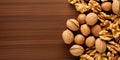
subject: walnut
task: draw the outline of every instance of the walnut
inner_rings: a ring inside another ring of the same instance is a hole
[[[95,59],[91,56],[87,54],[82,55],[80,56],[80,60],[93,60]]]
[[[112,42],[109,42],[109,46],[119,52],[120,52],[120,45],[114,42],[114,41],[110,41]]]
[[[108,60],[119,60],[119,56],[114,54],[110,52],[107,53]]]
[[[108,26],[109,27],[112,22],[107,19],[111,19],[111,15],[107,15],[106,13],[102,12],[101,11],[99,15],[98,13],[99,20],[101,21],[100,26],[104,27],[106,30]]]
[[[104,20],[100,20],[102,21],[104,22],[100,23],[100,27],[101,26],[108,30],[110,28],[108,28],[112,22],[108,20],[103,21]]]
[[[100,53],[96,53],[94,57],[95,59],[96,60],[109,60],[105,57],[107,56],[105,53],[101,54]]]
[[[86,51],[86,54],[88,54],[92,56],[94,56],[96,52],[95,48],[94,50],[90,50]]]
[[[106,40],[110,40],[114,37],[111,35],[112,34],[107,31],[108,30],[103,29],[105,30],[101,30],[99,33],[101,39]]]
[[[82,13],[86,12],[87,10],[88,12],[88,8],[87,3],[84,2],[84,0],[79,0],[79,2],[74,4],[76,5],[75,6],[76,10],[81,12]]]
[[[107,44],[107,46],[108,50],[112,52],[113,54],[117,54],[117,51],[115,49],[111,48],[111,46]]]
[[[110,28],[112,32],[114,38],[118,38],[120,35],[120,33],[119,22],[114,23],[110,24],[109,30]]]
[[[113,54],[110,52],[107,53],[108,59],[108,60],[112,60],[114,58],[114,54]]]
[[[102,58],[101,54],[97,53],[96,53],[94,57],[95,59],[96,60],[102,60]]]
[[[103,12],[100,12],[100,14],[98,14],[99,19],[103,19],[106,20],[107,19],[111,19],[111,15],[109,15]]]
[[[101,11],[102,11],[102,9],[99,3],[93,0],[90,0],[88,4],[88,8],[92,10],[92,11],[97,13]]]

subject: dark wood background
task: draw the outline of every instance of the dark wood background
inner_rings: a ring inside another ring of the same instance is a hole
[[[69,49],[68,45],[65,45],[61,37],[61,33],[66,29],[65,25],[66,19],[70,18],[74,18],[77,14],[77,12],[75,12],[74,8],[70,7],[72,6],[67,3],[67,0],[1,0],[0,3],[0,60],[75,60],[69,53]]]

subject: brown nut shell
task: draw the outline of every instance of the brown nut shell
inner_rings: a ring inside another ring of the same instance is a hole
[[[89,25],[93,25],[97,23],[98,19],[98,17],[96,13],[89,13],[88,15],[87,13],[86,19],[86,23]]]
[[[87,47],[90,47],[94,46],[95,42],[95,37],[93,36],[89,36],[88,38],[87,36],[85,43]]]
[[[105,11],[110,11],[112,8],[112,3],[110,2],[105,2],[101,4],[102,9]]]
[[[74,39],[74,35],[73,34],[70,30],[66,29],[67,30],[63,31],[62,36],[63,39],[66,44],[71,44],[72,43]]]
[[[94,26],[93,26],[91,30],[93,35],[97,37],[99,37],[99,33],[102,29],[100,25],[96,25]]]
[[[112,7],[113,14],[114,13],[118,15],[120,15],[120,0],[113,0]]]
[[[77,19],[80,24],[84,24],[85,23],[86,15],[84,14],[79,14],[77,18]]]
[[[75,31],[79,30],[79,22],[75,19],[68,19],[66,23],[66,25],[70,30]]]
[[[88,36],[90,33],[90,27],[86,24],[82,24],[84,25],[81,25],[80,29],[81,33],[85,36]]]
[[[84,48],[82,46],[78,45],[73,45],[70,49],[70,53],[74,56],[79,56],[83,54],[84,52]]]
[[[104,53],[106,50],[106,42],[102,40],[99,38],[95,41],[95,45],[96,51],[98,51],[100,53]]]
[[[85,37],[83,35],[79,34],[76,35],[74,40],[76,44],[84,44],[85,40]]]

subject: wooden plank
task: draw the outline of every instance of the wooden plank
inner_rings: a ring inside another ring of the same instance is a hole
[[[64,31],[66,29],[65,24],[67,19],[70,18],[76,18],[77,13],[67,2],[67,0],[3,0],[1,1],[0,2],[0,60],[75,60],[75,59],[69,52],[69,50],[70,46],[64,44],[64,43],[61,36],[63,30]]]
[[[67,3],[67,0],[61,0],[63,1],[59,0],[42,0],[44,1],[40,0],[3,0],[1,1],[0,2],[1,3]]]
[[[17,4],[19,5],[15,4],[9,5],[10,4],[6,5],[0,5],[0,11],[3,11],[1,12],[0,12],[0,16],[34,16],[49,15],[69,15],[73,14],[71,15],[76,14],[73,10],[73,8],[72,10],[68,4],[24,4],[26,5],[22,4],[24,5],[20,4],[22,5]]]

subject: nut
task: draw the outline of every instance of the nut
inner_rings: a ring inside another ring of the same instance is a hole
[[[76,44],[84,44],[85,38],[83,35],[79,34],[76,35],[74,40]]]
[[[113,53],[113,54],[117,54],[117,51],[114,49],[108,44],[107,45],[107,49]]]
[[[86,51],[86,54],[88,54],[92,56],[94,56],[96,52],[96,50],[94,49],[92,50],[90,50]]]
[[[79,0],[79,2],[74,4],[76,5],[75,6],[76,10],[82,13],[86,12],[87,10],[88,12],[88,7],[84,0]]]
[[[70,53],[74,56],[79,56],[83,54],[84,52],[84,48],[82,46],[78,45],[73,45],[70,49]]]
[[[114,38],[118,38],[120,35],[120,33],[119,22],[117,22],[113,24],[110,24],[110,27],[109,27],[111,30]]]
[[[101,4],[102,9],[105,11],[110,11],[112,7],[112,3],[110,2],[105,2]]]
[[[111,40],[113,37],[111,33],[106,30],[101,30],[99,33],[101,39],[106,40]]]
[[[84,24],[85,22],[86,15],[84,14],[79,14],[77,18],[77,19],[80,24]]]
[[[97,25],[93,26],[91,30],[93,35],[97,37],[99,37],[99,33],[101,30],[101,29],[100,25]]]
[[[118,52],[120,52],[120,45],[114,42],[114,41],[110,41],[112,42],[108,42],[110,43],[109,46],[114,49]]]
[[[100,53],[104,53],[106,50],[106,42],[102,40],[99,38],[95,41],[95,46],[97,51]]]
[[[97,14],[93,13],[89,13],[86,17],[86,23],[89,25],[93,25],[97,23],[98,19],[98,18]]]
[[[105,29],[109,29],[108,28],[112,22],[108,20],[103,21],[105,22],[100,23],[100,26],[104,27]]]
[[[68,19],[66,23],[67,26],[70,30],[75,31],[79,30],[79,22],[75,19]]]
[[[94,46],[95,42],[95,37],[94,36],[90,36],[87,38],[86,39],[85,43],[87,47],[91,47]]]
[[[80,29],[81,33],[85,36],[88,36],[90,33],[90,27],[86,24],[82,24],[84,25],[81,25]]]
[[[81,59],[79,60],[93,60],[95,59],[91,56],[87,54],[82,55],[80,57]]]
[[[100,54],[102,53],[96,53],[94,57],[95,59],[96,60],[109,60],[106,58],[106,54],[104,53]]]
[[[112,7],[113,14],[114,13],[118,15],[120,15],[120,0],[113,0]]]
[[[71,44],[72,43],[74,39],[74,35],[73,34],[70,30],[66,29],[62,34],[62,37],[65,43],[67,44]]]
[[[93,12],[98,13],[101,11],[102,11],[100,4],[96,1],[94,0],[90,0],[88,4],[88,8],[92,10]]]
[[[102,22],[103,22],[107,19],[111,19],[111,16],[113,19],[112,15],[109,15],[103,12],[100,12],[100,14],[98,14],[99,20]],[[101,18],[103,21],[100,20]]]

